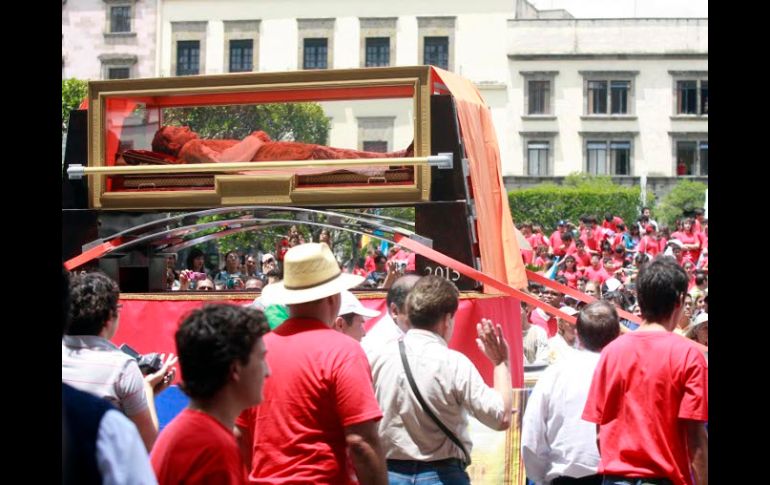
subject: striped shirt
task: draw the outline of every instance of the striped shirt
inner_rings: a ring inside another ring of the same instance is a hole
[[[135,359],[121,351],[113,344],[102,337],[90,335],[73,336],[67,335],[62,340],[62,381],[78,389],[108,400],[128,416],[133,416],[145,410],[148,406],[146,395],[144,391],[144,380]]]

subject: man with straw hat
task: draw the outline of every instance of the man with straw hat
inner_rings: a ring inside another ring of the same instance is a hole
[[[264,338],[268,350],[267,361],[273,376],[265,383],[263,404],[244,411],[236,421],[237,435],[247,462],[250,483],[272,483],[289,481],[320,484],[352,484],[354,472],[361,484],[386,484],[387,480],[384,456],[377,432],[377,425],[382,416],[375,395],[368,361],[359,343],[332,328],[341,306],[341,291],[360,285],[364,277],[343,273],[328,246],[320,243],[307,243],[291,248],[284,257],[284,280],[273,285],[272,298],[288,306],[289,318]]]

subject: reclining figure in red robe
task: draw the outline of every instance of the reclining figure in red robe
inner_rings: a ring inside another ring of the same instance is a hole
[[[274,141],[263,131],[255,131],[241,141],[235,140],[202,139],[187,126],[164,126],[155,134],[152,144],[152,150],[177,157],[179,163],[243,162],[248,161],[307,160],[378,158],[413,157],[413,146],[397,152],[380,153],[329,147],[315,144],[294,142]]]

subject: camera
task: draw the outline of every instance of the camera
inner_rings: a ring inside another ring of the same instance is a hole
[[[199,272],[193,272],[190,277],[192,281],[201,281],[207,279],[207,275],[205,273]]]
[[[120,346],[120,350],[122,351],[136,360],[143,375],[148,375],[157,372],[162,368],[163,364],[159,353],[150,353],[142,355],[125,343]]]
[[[408,261],[404,260],[395,260],[395,267],[397,271],[401,272],[405,272],[407,267]]]

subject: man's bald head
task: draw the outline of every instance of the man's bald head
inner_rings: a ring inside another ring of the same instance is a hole
[[[390,304],[395,304],[399,310],[404,311],[406,298],[409,292],[420,278],[418,275],[408,274],[410,275],[405,275],[399,278],[393,283],[388,292],[386,298],[387,307],[390,308]]]
[[[407,315],[405,302],[409,293],[420,278],[419,275],[409,274],[399,277],[393,284],[388,291],[386,298],[386,302],[387,308],[391,316],[398,326],[405,332],[410,326]]]
[[[599,352],[608,344],[613,340],[618,337],[620,330],[618,316],[614,306],[609,302],[600,300],[585,306],[578,315],[576,327],[579,339],[585,349],[595,352]]]

